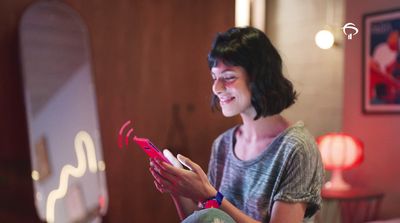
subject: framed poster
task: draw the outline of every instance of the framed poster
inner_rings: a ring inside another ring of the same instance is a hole
[[[363,109],[364,113],[400,113],[400,9],[394,10],[367,14],[363,16],[363,74]]]

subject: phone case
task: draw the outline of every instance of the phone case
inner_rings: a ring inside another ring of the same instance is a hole
[[[141,138],[134,136],[133,141],[137,143],[140,147],[149,157],[159,159],[172,165],[172,164],[163,154],[149,139],[145,138]]]

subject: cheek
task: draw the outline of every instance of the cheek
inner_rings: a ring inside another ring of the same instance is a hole
[[[229,88],[236,89],[239,91],[243,91],[243,89],[248,88],[245,81],[240,79],[238,79],[231,81],[227,81],[223,83],[225,88]]]
[[[234,86],[234,82],[226,82],[228,83],[224,83],[225,88],[232,88]]]
[[[245,91],[244,96],[248,102],[249,103],[251,103],[251,94],[250,89],[246,88]]]

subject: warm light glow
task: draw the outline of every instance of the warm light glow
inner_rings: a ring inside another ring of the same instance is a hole
[[[349,135],[341,133],[332,133],[319,137],[317,141],[325,169],[333,171],[330,181],[325,184],[325,188],[337,190],[346,190],[350,188],[350,185],[344,181],[342,174],[342,170],[348,169],[353,167],[361,163],[363,159],[363,147],[362,142],[355,138]]]
[[[362,143],[358,140],[348,135],[344,134],[339,134],[333,133],[320,137],[318,140],[319,149],[321,153],[322,159],[326,169],[330,170],[337,169],[348,169],[362,162],[363,156]]]
[[[235,0],[235,26],[238,27],[242,27],[249,26],[250,24],[250,0]]]
[[[33,170],[31,174],[31,176],[34,181],[38,181],[40,177],[39,172],[35,170]]]
[[[68,188],[68,184],[69,176],[77,177],[82,177],[85,173],[88,165],[90,171],[94,173],[97,172],[97,162],[94,144],[92,138],[88,133],[84,131],[80,131],[75,137],[75,152],[77,156],[77,167],[68,164],[63,167],[61,171],[59,184],[58,188],[50,192],[47,198],[46,211],[46,218],[47,222],[55,222],[55,203],[57,199],[64,197],[66,193]],[[84,150],[86,147],[87,159],[86,163],[86,156]]]
[[[316,45],[322,49],[328,49],[332,47],[334,43],[334,38],[333,33],[327,30],[321,30],[315,35],[315,39]]]

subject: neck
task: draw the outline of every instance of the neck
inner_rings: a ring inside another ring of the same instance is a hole
[[[256,120],[248,116],[242,115],[242,119],[243,123],[240,130],[242,135],[246,141],[254,142],[260,139],[270,138],[274,138],[287,128],[289,125],[288,121],[278,114],[279,115],[275,115],[266,117],[262,117]]]

